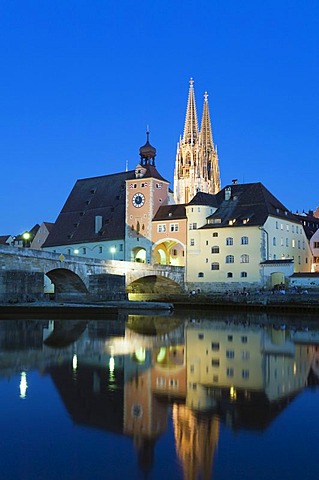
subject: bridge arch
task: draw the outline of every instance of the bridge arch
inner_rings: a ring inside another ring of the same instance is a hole
[[[68,269],[64,268],[57,268],[46,272],[46,275],[54,285],[54,292],[57,299],[70,300],[83,300],[87,295],[89,293],[86,285],[79,275]]]
[[[182,293],[182,288],[180,284],[169,278],[161,275],[149,275],[138,278],[127,285],[127,292],[132,294],[137,293],[139,294],[144,293],[160,294],[164,294],[168,292],[171,294],[178,293]]]

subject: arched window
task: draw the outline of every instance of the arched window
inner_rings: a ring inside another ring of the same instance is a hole
[[[234,256],[232,255],[227,255],[226,258],[226,263],[234,263]]]
[[[213,262],[211,265],[211,270],[219,270],[219,263],[217,262]]]
[[[233,273],[232,272],[228,272],[227,274],[227,278],[232,278],[233,277]]]
[[[247,272],[241,272],[240,276],[243,278],[246,278],[247,276]]]
[[[214,254],[219,253],[219,246],[213,246],[211,249],[211,253]]]
[[[244,254],[242,255],[241,255],[240,259],[240,263],[249,263],[249,255],[245,254]]]
[[[248,237],[246,236],[242,236],[241,239],[241,244],[243,245],[247,245],[248,243]]]
[[[198,275],[198,277],[202,278],[203,276],[204,278],[204,273],[203,272],[199,272]]]
[[[233,245],[233,238],[231,237],[227,237],[226,240],[226,245],[228,246]]]

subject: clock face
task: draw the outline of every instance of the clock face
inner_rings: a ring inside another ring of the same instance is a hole
[[[143,194],[141,193],[137,193],[133,195],[132,202],[134,206],[134,207],[139,208],[143,206],[145,202],[145,198]]]

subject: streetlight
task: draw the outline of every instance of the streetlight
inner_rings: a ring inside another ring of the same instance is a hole
[[[114,260],[114,255],[116,252],[116,248],[115,247],[111,247],[110,250],[110,251],[112,255],[112,260]]]
[[[22,234],[23,242],[23,247],[29,246],[28,245],[29,241],[30,243],[30,238],[31,236],[29,232],[25,232]]]

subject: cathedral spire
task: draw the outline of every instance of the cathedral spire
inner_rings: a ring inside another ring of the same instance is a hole
[[[186,143],[194,144],[196,142],[198,135],[198,121],[197,116],[195,99],[194,90],[194,80],[191,78],[189,82],[190,84],[188,96],[188,99],[186,115],[184,128],[183,141]]]
[[[214,149],[212,131],[208,102],[208,94],[206,91],[204,94],[204,102],[202,118],[201,125],[201,142],[204,149],[204,150],[209,151]]]

